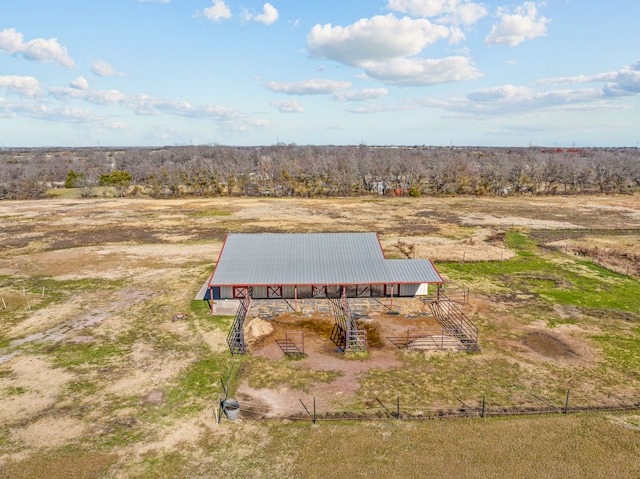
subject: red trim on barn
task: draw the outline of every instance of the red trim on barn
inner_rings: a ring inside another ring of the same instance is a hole
[[[221,257],[228,238],[228,234],[227,233],[224,240],[218,256],[216,261],[216,265],[214,269],[207,282],[207,283],[211,289],[214,286],[210,283],[214,275],[219,263]]]

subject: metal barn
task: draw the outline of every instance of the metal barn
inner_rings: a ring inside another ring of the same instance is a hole
[[[318,234],[230,234],[226,237],[214,271],[200,292],[199,299],[211,300],[228,299],[242,299],[248,296],[254,299],[286,299],[358,297],[409,297],[427,295],[429,284],[442,284],[443,280],[429,259],[386,259],[377,234],[373,233],[322,233]]]
[[[405,297],[426,296],[429,292],[429,285],[443,285],[443,280],[429,259],[386,259],[378,236],[374,233],[322,233],[317,234],[230,234],[226,237],[213,272],[196,297],[210,302],[213,314],[215,300],[239,300],[239,307],[227,340],[233,355],[245,353],[243,323],[253,299],[281,299],[288,302],[293,301],[295,310],[298,299],[326,299],[331,305],[335,321],[331,339],[346,352],[366,351],[366,330],[358,328],[347,299],[364,297],[383,298]]]

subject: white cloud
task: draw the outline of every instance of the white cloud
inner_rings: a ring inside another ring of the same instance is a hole
[[[460,56],[454,56],[441,59],[418,59],[402,58],[384,63],[374,64],[364,70],[371,77],[388,84],[407,86],[427,86],[446,83],[477,79],[484,75],[471,64],[469,58]]]
[[[324,79],[312,79],[296,82],[267,82],[266,87],[273,92],[282,93],[289,95],[324,95],[337,93],[344,89],[351,87],[351,83],[348,82]]]
[[[15,101],[11,101],[0,97],[0,117],[5,118],[13,118],[21,115],[25,115],[31,117],[36,117],[46,111],[46,107],[43,104],[35,102]]]
[[[226,3],[222,0],[212,0],[212,6],[204,9],[203,13],[206,18],[213,21],[219,21],[223,19],[228,19],[232,17],[230,9]]]
[[[258,22],[260,22],[266,25],[270,25],[274,23],[278,19],[279,15],[278,10],[269,3],[265,3],[263,7],[263,14],[255,15],[253,19]]]
[[[373,88],[371,89],[347,90],[338,92],[332,95],[334,99],[340,101],[368,101],[378,99],[388,94],[388,90],[385,88]]]
[[[511,85],[505,85],[476,91],[466,96],[471,103],[471,111],[476,113],[493,114],[511,113],[553,107],[563,107],[593,101],[602,98],[602,91],[597,89],[574,89],[542,91],[526,87],[519,87]]]
[[[59,100],[72,99],[85,99],[87,95],[87,92],[76,88],[62,87],[50,87],[49,90],[49,94],[55,98]]]
[[[607,72],[589,76],[581,75],[570,77],[551,78],[539,81],[538,84],[569,84],[592,83],[603,83],[603,94],[608,97],[629,96],[640,94],[640,60],[635,63],[624,67],[617,71]]]
[[[61,101],[72,100],[80,100],[97,105],[116,105],[129,110],[140,116],[157,116],[165,114],[224,122],[228,128],[243,130],[249,128],[266,126],[266,122],[259,120],[233,109],[212,105],[192,105],[188,102],[156,98],[145,94],[127,95],[116,90],[81,90],[76,88],[54,87],[49,89],[49,94],[56,99]]]
[[[532,2],[526,2],[521,6],[516,7],[515,12],[511,15],[506,7],[499,7],[497,14],[500,19],[499,23],[493,25],[491,32],[485,39],[485,43],[488,45],[507,44],[511,46],[516,46],[526,40],[530,40],[537,37],[546,35],[547,29],[547,24],[551,21],[543,16],[538,16],[536,4]]]
[[[472,24],[487,15],[487,11],[484,5],[465,0],[388,0],[387,9],[408,14],[413,16],[429,18],[434,17],[439,17],[439,21],[448,22],[456,24]]]
[[[95,74],[102,77],[115,76],[119,76],[121,77],[126,75],[121,72],[117,72],[112,65],[108,63],[101,60],[97,60],[92,63],[91,71]]]
[[[40,87],[39,81],[35,78],[30,76],[0,76],[0,87],[4,88],[9,92],[17,94],[23,97],[32,98],[43,96],[44,92]]]
[[[88,90],[89,86],[88,81],[82,76],[80,76],[74,80],[70,81],[70,87],[75,89],[82,90]]]
[[[346,27],[318,24],[313,27],[307,37],[307,48],[313,57],[330,59],[351,66],[365,66],[374,62],[388,61],[400,57],[414,55],[418,53],[427,46],[451,35],[451,31],[448,27],[434,24],[425,19],[413,19],[406,17],[399,19],[392,14],[384,16],[375,16],[370,19],[362,19],[355,23]]]
[[[22,55],[24,58],[41,63],[56,63],[69,68],[75,68],[75,63],[69,56],[65,47],[61,46],[56,38],[47,39],[41,38],[34,39],[25,43],[23,34],[18,32],[15,29],[11,28],[0,31],[0,52],[5,52],[11,55]]]
[[[85,98],[89,102],[96,104],[116,104],[120,103],[126,99],[126,95],[116,90],[100,90],[98,91],[94,91],[88,92]]]
[[[271,107],[272,106],[282,113],[303,113],[304,109],[302,105],[295,99],[293,100],[275,101],[271,103]]]

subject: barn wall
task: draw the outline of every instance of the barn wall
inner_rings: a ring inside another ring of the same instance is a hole
[[[415,294],[417,296],[427,296],[428,294],[428,283],[423,283],[419,285],[418,289]]]
[[[404,297],[408,297],[415,296],[418,290],[419,290],[420,284],[401,284],[399,290],[399,296]]]
[[[347,297],[353,298],[358,297],[378,297],[391,296],[391,286],[379,285],[358,285],[358,291],[363,291],[365,287],[370,287],[364,295],[360,293],[356,296],[356,285],[347,287]],[[428,295],[428,283],[420,284],[393,284],[393,296],[402,297],[407,297]],[[229,286],[214,287],[214,299],[238,299],[233,297],[233,287]],[[254,299],[260,299],[275,298],[272,294],[270,297],[266,286],[253,286],[251,296]],[[304,299],[312,298],[312,286],[297,286],[297,298]],[[327,298],[340,298],[342,291],[342,286],[326,286]],[[292,299],[296,296],[294,286],[282,286],[282,298]]]
[[[253,299],[265,299],[268,297],[267,294],[267,287],[265,286],[254,286],[252,289],[252,293],[251,295]]]
[[[310,286],[300,286],[298,287],[297,288],[297,294],[298,298],[303,299],[311,298],[312,296],[312,287]]]

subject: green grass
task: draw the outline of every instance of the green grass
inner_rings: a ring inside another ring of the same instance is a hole
[[[47,277],[34,275],[29,277],[15,276],[0,276],[0,282],[3,290],[19,296],[20,309],[11,312],[22,315],[42,309],[53,304],[58,304],[68,300],[70,296],[85,292],[106,291],[111,291],[116,288],[123,286],[123,281],[112,281],[100,279],[57,280]],[[30,309],[27,308],[27,298],[29,301]]]
[[[17,386],[13,386],[8,388],[5,390],[5,395],[8,396],[18,396],[26,393],[28,390],[23,387]]]
[[[289,477],[302,477],[307,479],[331,477],[374,477],[397,478],[411,477],[434,478],[526,478],[537,477],[564,479],[568,477],[595,478],[611,477],[622,478],[635,478],[640,467],[640,443],[637,439],[637,431],[621,427],[602,417],[594,416],[547,417],[501,420],[430,421],[421,423],[400,423],[392,421],[360,424],[323,424],[319,427],[299,430],[295,440],[297,453]],[[285,439],[283,447],[290,447]]]
[[[484,393],[490,402],[505,406],[511,404],[515,396],[521,395],[525,388],[523,380],[524,372],[519,365],[502,358],[487,359],[481,356],[462,353],[443,354],[426,357],[419,353],[410,353],[405,355],[402,366],[392,369],[372,370],[364,374],[360,382],[361,386],[358,392],[358,398],[362,403],[377,398],[386,403],[394,404],[399,396],[404,407],[417,408],[433,405],[451,407],[460,407],[457,397],[470,404],[478,404]]]
[[[520,255],[515,258],[505,262],[445,263],[439,265],[440,271],[454,280],[473,284],[479,291],[495,289],[516,293],[534,293],[547,303],[569,305],[589,309],[607,309],[634,312],[640,311],[640,282],[636,279],[609,271],[589,262],[563,259],[558,257],[548,257]]]
[[[37,478],[58,479],[93,479],[99,477],[106,477],[107,470],[118,460],[116,455],[70,448],[51,452],[45,451],[21,460],[9,460],[0,472],[0,477],[15,479],[30,479]]]
[[[285,386],[291,389],[307,392],[317,383],[326,382],[331,382],[342,374],[337,371],[314,370],[297,367],[295,363],[287,359],[271,360],[253,356],[248,356],[244,362],[243,366],[238,375],[240,379],[246,379],[251,387],[256,388],[272,388],[276,389],[281,386]]]
[[[222,217],[231,216],[232,214],[231,212],[213,209],[209,210],[200,210],[189,212],[189,215],[195,217]]]
[[[158,413],[162,415],[183,415],[200,410],[208,404],[215,404],[218,394],[222,391],[221,380],[228,375],[234,365],[233,360],[228,354],[217,354],[206,352],[203,347],[200,358],[189,366],[169,389],[166,402]],[[230,389],[234,386],[232,382]]]
[[[640,327],[636,327],[633,332],[625,336],[610,334],[604,334],[591,337],[600,344],[603,350],[605,356],[605,360],[612,369],[622,371],[630,376],[640,380]]]
[[[66,343],[61,344],[53,348],[54,364],[58,367],[72,368],[85,366],[100,367],[104,367],[108,366],[114,362],[121,362],[128,353],[130,349],[117,342],[108,344],[82,343],[78,344]]]
[[[190,458],[187,454],[183,454],[176,452],[163,454],[157,456],[149,455],[144,459],[142,464],[143,470],[139,475],[133,476],[137,479],[155,479],[159,477],[175,478],[188,477]]]

